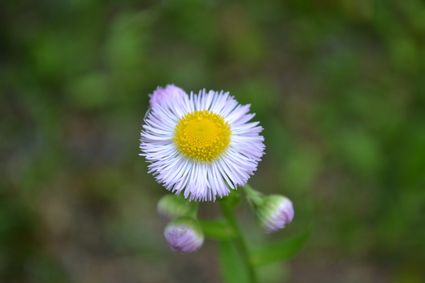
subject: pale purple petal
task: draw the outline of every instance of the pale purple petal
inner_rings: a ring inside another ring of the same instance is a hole
[[[184,253],[190,253],[195,251],[201,247],[203,243],[204,238],[196,233],[189,225],[179,224],[181,225],[170,225],[165,228],[164,235],[172,251]]]
[[[182,89],[171,84],[169,85],[168,85],[164,88],[158,87],[153,93],[149,95],[150,97],[150,105],[151,107],[155,107],[157,105],[162,104],[165,102],[169,102],[169,101],[174,99],[183,97],[188,95],[182,90]]]
[[[259,215],[260,219],[263,229],[266,233],[272,233],[284,228],[287,224],[291,223],[294,217],[294,211],[292,202],[288,198],[281,196],[271,196],[267,198],[276,198],[272,201],[266,200],[258,209],[257,214]]]

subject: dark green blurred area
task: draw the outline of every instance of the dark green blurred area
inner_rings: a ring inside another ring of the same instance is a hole
[[[148,173],[144,158],[138,156],[139,133],[148,104],[148,95],[158,86],[174,83],[187,91],[205,89],[228,90],[243,104],[249,103],[265,130],[266,154],[250,184],[257,189],[269,193],[282,193],[292,199],[296,210],[294,224],[273,236],[261,236],[247,207],[239,211],[245,227],[255,241],[271,241],[303,231],[312,223],[311,236],[305,248],[285,266],[279,265],[263,272],[263,282],[282,282],[281,275],[289,282],[404,282],[408,283],[425,282],[425,86],[425,2],[418,0],[395,1],[339,0],[314,1],[300,0],[276,1],[138,1],[60,0],[0,2],[0,282],[220,282],[214,242],[208,240],[199,252],[191,255],[172,254],[162,235],[165,222],[156,215],[156,202],[165,192]],[[205,215],[214,215],[214,204],[205,204]]]

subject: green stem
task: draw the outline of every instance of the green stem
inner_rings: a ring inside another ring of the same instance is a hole
[[[247,197],[249,203],[255,207],[261,205],[262,202],[263,204],[263,198],[264,200],[263,194],[255,190],[248,184],[246,184],[243,188]]]
[[[257,277],[253,266],[250,261],[250,255],[248,250],[247,245],[240,228],[234,211],[233,206],[229,205],[229,203],[225,201],[220,201],[221,208],[224,216],[237,234],[233,241],[238,249],[244,264],[248,273],[249,283],[257,283]]]
[[[188,216],[189,216],[195,219],[197,219],[197,214],[198,210],[199,202],[191,202],[189,203],[190,207],[190,208],[187,214],[185,215]]]

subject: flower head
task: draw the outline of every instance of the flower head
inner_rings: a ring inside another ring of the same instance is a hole
[[[166,239],[172,251],[184,253],[190,253],[195,251],[201,247],[204,240],[204,236],[201,228],[197,220],[189,217],[180,217],[170,222],[166,227],[164,233]]]
[[[262,129],[257,122],[249,122],[256,114],[248,114],[250,105],[239,105],[234,98],[227,93],[201,90],[198,94],[171,96],[163,103],[157,103],[147,115],[141,134],[141,146],[142,154],[150,164],[149,170],[166,189],[178,194],[183,193],[184,197],[193,200],[206,201],[215,200],[217,196],[222,197],[228,195],[230,190],[245,185],[255,170],[264,152],[263,136],[259,135]]]
[[[279,195],[272,195],[264,198],[261,204],[256,207],[256,212],[257,218],[264,232],[269,233],[275,232],[283,228],[293,220],[294,215],[294,211],[292,203],[289,199],[283,196]]]
[[[150,97],[150,106],[153,107],[157,105],[173,99],[175,98],[187,96],[187,95],[182,89],[171,84],[169,85],[168,85],[164,88],[158,87],[153,93],[149,95]]]

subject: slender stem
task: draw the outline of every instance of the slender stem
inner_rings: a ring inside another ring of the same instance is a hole
[[[194,217],[192,218],[197,219],[197,214],[198,210],[199,202],[191,202],[190,203],[189,202],[190,208],[187,214],[187,216]]]
[[[259,206],[263,201],[263,194],[255,190],[248,184],[246,184],[243,188],[244,192],[245,191],[248,201],[251,204],[249,205]]]
[[[230,205],[224,201],[220,201],[221,208],[224,216],[233,228],[237,235],[234,241],[239,251],[247,271],[248,271],[249,283],[257,283],[257,277],[253,266],[250,260],[250,256],[248,250],[247,245],[240,228],[234,211],[234,207]]]

